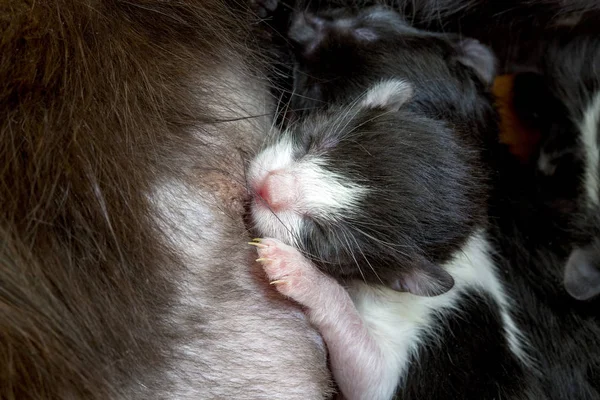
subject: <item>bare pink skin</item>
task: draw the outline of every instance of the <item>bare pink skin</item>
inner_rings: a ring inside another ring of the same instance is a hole
[[[379,377],[383,376],[384,360],[379,347],[364,323],[349,294],[336,280],[320,271],[296,249],[277,240],[268,238],[254,244],[258,249],[259,259],[271,283],[282,294],[305,306],[305,311],[311,322],[320,332],[328,348],[332,372],[343,395],[348,400],[371,399],[372,388],[377,386]]]

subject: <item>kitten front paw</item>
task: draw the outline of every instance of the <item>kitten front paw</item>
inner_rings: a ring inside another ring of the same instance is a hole
[[[275,286],[280,293],[294,300],[307,307],[311,306],[310,301],[317,293],[319,283],[326,278],[319,270],[296,249],[275,239],[268,238],[264,239],[255,239],[251,244],[257,247],[259,258],[256,260],[261,263],[265,272],[267,275],[271,284]]]

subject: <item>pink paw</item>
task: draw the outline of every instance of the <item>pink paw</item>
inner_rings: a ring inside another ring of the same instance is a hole
[[[293,299],[303,305],[310,306],[309,301],[318,290],[319,284],[322,280],[327,279],[319,270],[296,249],[281,242],[275,239],[265,238],[267,239],[255,239],[251,244],[257,247],[259,257],[257,261],[261,262],[262,266],[268,277],[271,284],[275,286],[280,293]]]

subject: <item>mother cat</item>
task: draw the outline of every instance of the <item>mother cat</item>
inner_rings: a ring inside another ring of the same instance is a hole
[[[269,131],[269,104],[262,62],[257,43],[247,40],[254,18],[248,9],[228,1],[101,1],[50,0],[3,2],[0,6],[0,260],[0,397],[4,399],[158,399],[163,398],[192,399],[322,399],[328,396],[329,381],[321,342],[295,307],[268,295],[263,283],[248,267],[252,260],[241,215],[243,156]]]

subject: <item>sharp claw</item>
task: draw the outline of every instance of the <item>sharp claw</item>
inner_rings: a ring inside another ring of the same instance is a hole
[[[248,244],[254,246],[258,248],[266,248],[269,246],[256,242],[248,242]]]
[[[259,258],[254,261],[259,262],[265,262],[272,261],[272,259],[266,258]]]
[[[287,281],[285,280],[275,280],[270,282],[270,285],[287,284]]]

